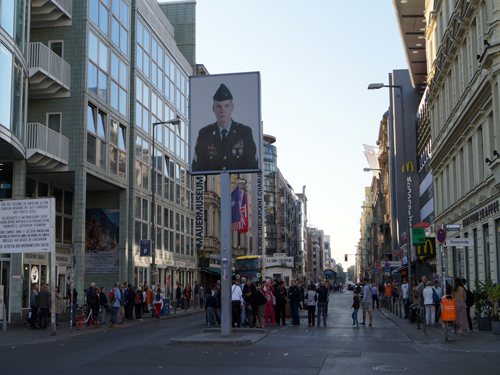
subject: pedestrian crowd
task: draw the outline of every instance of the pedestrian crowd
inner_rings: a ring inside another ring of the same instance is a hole
[[[272,278],[262,284],[258,281],[242,278],[241,282],[233,281],[230,293],[231,297],[231,326],[236,327],[264,328],[268,325],[287,325],[285,318],[287,303],[292,317],[291,325],[300,326],[299,310],[308,310],[308,325],[315,325],[317,315],[317,325],[320,326],[322,317],[324,327],[326,322],[330,289],[324,281],[317,286],[312,283],[305,288],[302,281],[291,280],[288,289],[283,281]],[[205,296],[206,324],[218,326],[221,322],[221,295],[220,280],[216,283],[207,288]]]
[[[439,280],[428,281],[428,277],[424,276],[418,280],[413,279],[410,287],[407,278],[403,278],[400,286],[394,279],[391,283],[383,284],[379,286],[368,283],[368,279],[364,278],[365,284],[362,291],[359,282],[354,289],[352,309],[353,326],[358,327],[357,314],[362,299],[363,321],[361,325],[365,325],[365,316],[367,311],[370,317],[370,328],[372,324],[371,310],[378,308],[382,290],[384,300],[393,305],[402,306],[403,318],[409,322],[415,322],[420,319],[422,323],[428,326],[437,326],[441,322],[444,329],[449,322],[441,320],[441,300],[445,295],[452,296],[455,304],[455,318],[452,333],[463,335],[468,330],[473,330],[470,308],[474,303],[473,293],[467,287],[467,279],[455,278],[453,286],[446,280],[444,291],[439,285]],[[370,300],[370,308],[367,304],[366,300]]]

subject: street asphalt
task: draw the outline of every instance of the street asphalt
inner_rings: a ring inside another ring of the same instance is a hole
[[[251,346],[243,347],[178,347],[168,345],[171,338],[199,334],[205,327],[204,313],[178,314],[176,318],[164,318],[157,321],[147,317],[144,322],[135,322],[115,329],[103,328],[95,329],[86,327],[81,331],[72,333],[62,331],[55,337],[50,337],[48,331],[33,331],[21,328],[13,328],[6,332],[0,332],[0,364],[1,374],[52,374],[56,373],[87,374],[178,374],[195,373],[204,375],[217,374],[259,375],[264,374],[375,374],[383,372],[398,372],[409,374],[435,373],[439,372],[449,374],[498,373],[500,366],[500,336],[493,336],[491,331],[468,333],[463,337],[455,336],[445,343],[442,328],[430,328],[426,334],[386,310],[374,310],[373,328],[365,327],[353,328],[351,318],[351,292],[330,294],[329,313],[326,327],[308,326],[306,312],[301,312],[301,326],[268,326],[268,335]]]

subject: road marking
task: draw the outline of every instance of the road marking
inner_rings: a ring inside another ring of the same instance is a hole
[[[239,352],[235,352],[235,355],[239,354],[237,353]]]
[[[288,356],[289,353],[285,353],[284,356]]]
[[[273,331],[270,332],[273,333],[277,332],[277,330],[273,330]]]
[[[284,327],[280,329],[282,329],[282,330],[287,328],[288,327]]]

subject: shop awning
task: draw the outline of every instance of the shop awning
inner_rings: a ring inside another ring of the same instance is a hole
[[[221,269],[207,268],[201,268],[204,270],[211,273],[218,274],[220,275],[221,273]],[[233,277],[235,274],[234,270],[232,273]]]
[[[407,269],[407,265],[403,265],[405,266],[402,266],[398,268],[397,268],[390,273],[393,275],[395,275],[397,273],[401,273],[401,272],[406,270]],[[415,265],[415,261],[414,263],[413,261],[412,266]]]

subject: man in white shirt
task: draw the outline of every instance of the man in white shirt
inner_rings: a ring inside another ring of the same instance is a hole
[[[409,319],[408,314],[409,305],[408,304],[408,296],[409,298],[408,289],[408,281],[405,277],[402,282],[401,290],[400,292],[399,299],[404,301],[403,302],[403,303],[405,315],[404,319]]]
[[[365,326],[366,314],[367,311],[369,315],[369,327],[372,327],[372,314],[373,308],[372,303],[372,286],[369,282],[369,279],[365,277],[364,280],[365,281],[365,285],[363,289],[363,298],[362,302],[363,310],[363,321],[361,325]]]
[[[232,326],[234,327],[235,325],[240,328],[241,320],[241,311],[243,303],[243,297],[241,288],[237,285],[235,281],[233,281],[232,284],[231,292],[232,306]]]

